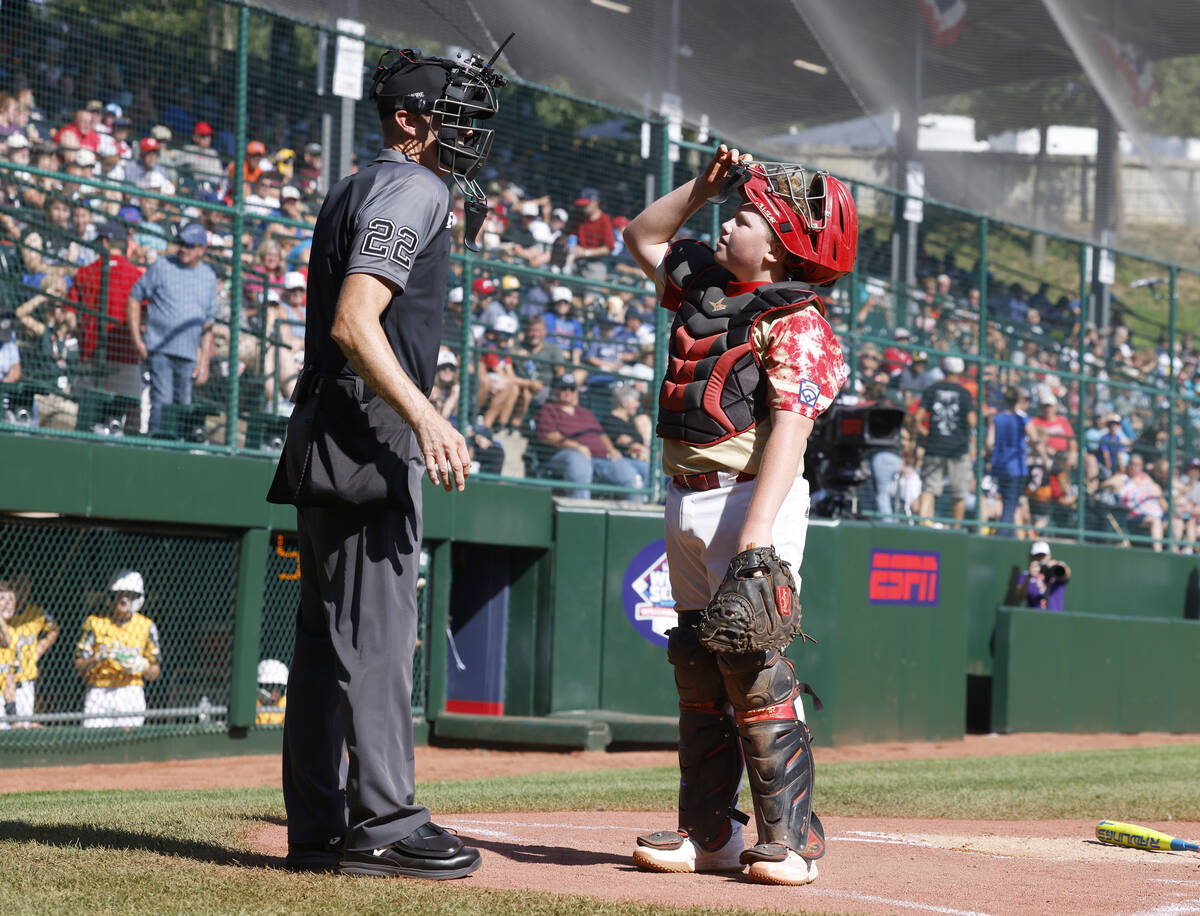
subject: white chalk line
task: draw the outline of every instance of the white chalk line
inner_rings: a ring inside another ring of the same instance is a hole
[[[1167,904],[1129,914],[1129,916],[1184,916],[1188,914],[1200,913],[1200,898],[1195,898],[1186,902]]]
[[[981,911],[963,910],[918,902],[864,894],[850,891],[828,890],[820,889],[810,886],[814,892],[828,896],[840,897],[867,902],[878,903],[890,906],[944,914],[948,916],[991,916]]]

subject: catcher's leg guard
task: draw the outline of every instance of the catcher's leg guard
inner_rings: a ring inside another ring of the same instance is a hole
[[[742,753],[733,721],[727,711],[728,702],[723,678],[715,657],[700,645],[696,633],[697,612],[680,613],[680,624],[669,634],[668,659],[674,667],[677,690],[680,698],[680,724],[679,757],[681,776],[679,803],[679,827],[702,848],[710,851],[721,847],[729,840],[743,769]]]
[[[791,662],[775,651],[742,655],[722,655],[719,660],[730,700],[735,712],[753,797],[759,844],[742,853],[742,863],[785,862],[789,849],[807,862],[821,857],[825,850],[823,830],[812,812],[814,774],[809,731],[797,716],[795,702],[799,693],[808,687],[797,683]],[[808,883],[804,881],[778,883]]]

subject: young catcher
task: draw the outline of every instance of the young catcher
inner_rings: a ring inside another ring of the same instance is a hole
[[[673,313],[667,373],[660,390],[658,428],[669,485],[666,500],[666,548],[679,625],[669,632],[668,654],[680,699],[680,762],[679,829],[639,837],[633,859],[640,868],[669,872],[736,871],[747,865],[750,881],[800,886],[816,879],[824,832],[812,808],[813,767],[800,693],[808,691],[782,653],[799,630],[800,608],[795,600],[808,520],[809,487],[802,475],[804,451],[815,420],[830,405],[848,374],[839,345],[824,315],[824,304],[808,285],[829,285],[852,269],[856,248],[858,218],[847,188],[826,173],[753,160],[722,145],[701,175],[651,204],[625,229],[624,241],[646,275],[654,279],[662,305]],[[722,226],[715,250],[695,240],[670,241],[710,197],[720,199],[737,185],[743,203]],[[744,850],[741,827],[749,819],[736,808],[744,761],[749,770],[759,843]]]

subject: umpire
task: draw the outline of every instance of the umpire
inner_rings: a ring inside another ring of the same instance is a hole
[[[287,439],[267,500],[298,506],[301,592],[284,730],[283,787],[288,819],[289,868],[361,875],[457,878],[476,870],[480,854],[432,822],[427,808],[415,804],[411,708],[412,662],[417,630],[417,569],[422,537],[422,473],[447,489],[463,490],[470,461],[464,439],[428,401],[436,370],[450,253],[451,198],[442,176],[450,174],[466,195],[467,214],[485,212],[486,201],[473,179],[490,150],[492,133],[476,123],[496,113],[495,88],[504,82],[480,58],[450,62],[408,50],[384,53],[370,91],[380,114],[384,147],[372,164],[332,187],[315,225],[307,290],[306,365],[297,383]]]

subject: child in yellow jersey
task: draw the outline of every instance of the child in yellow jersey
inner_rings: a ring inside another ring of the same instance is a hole
[[[84,727],[140,727],[145,721],[145,682],[157,679],[161,673],[161,649],[157,628],[153,621],[139,612],[145,601],[144,581],[140,573],[133,570],[122,570],[112,577],[109,587],[109,610],[106,614],[88,616],[84,623],[76,654],[75,667],[88,686],[84,701]]]
[[[35,712],[36,682],[39,675],[39,661],[59,637],[59,626],[52,616],[41,607],[31,601],[32,583],[27,575],[19,574],[13,581],[18,610],[9,622],[16,639],[15,694],[16,714],[19,718],[32,717]],[[22,722],[17,727],[41,727],[40,723]]]
[[[265,659],[259,662],[257,670],[258,691],[257,700],[256,724],[283,724],[286,710],[286,692],[289,673],[287,666],[277,659]]]
[[[12,724],[7,720],[16,715],[15,694],[15,674],[17,667],[17,639],[9,624],[15,611],[15,592],[9,583],[0,580],[0,676],[3,680],[3,694],[4,714],[0,721],[0,730],[12,728]]]

